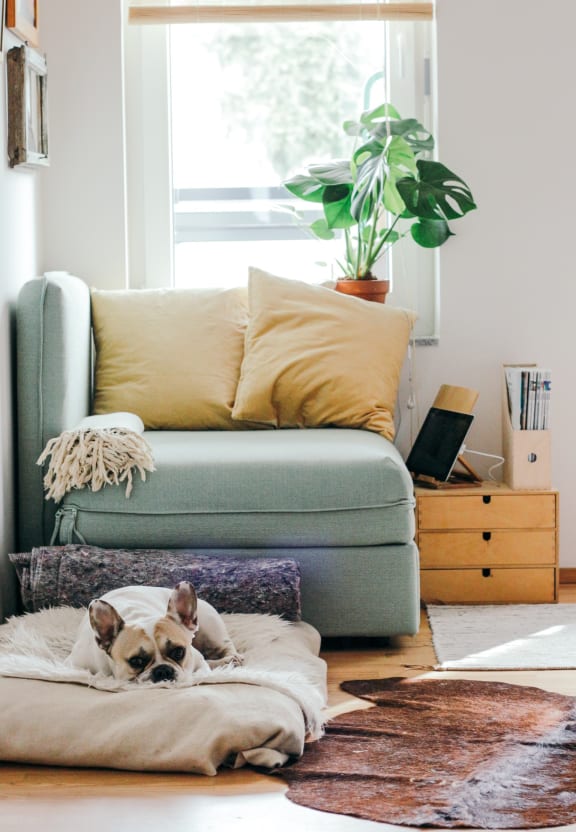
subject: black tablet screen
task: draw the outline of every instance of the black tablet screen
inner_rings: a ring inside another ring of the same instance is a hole
[[[473,418],[473,414],[466,414],[432,407],[429,411],[406,462],[409,471],[414,474],[429,476],[441,481],[447,480],[453,467]]]

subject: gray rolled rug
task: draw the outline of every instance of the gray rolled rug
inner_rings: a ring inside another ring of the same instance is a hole
[[[298,621],[301,617],[299,564],[290,558],[257,558],[239,559],[234,557],[199,555],[190,550],[128,549],[106,549],[93,546],[72,545],[39,547],[25,553],[14,553],[9,556],[18,574],[24,608],[29,612],[62,605],[85,606],[94,598],[118,587],[132,585],[173,586],[182,580],[188,580],[194,585],[199,596],[213,605],[221,613],[250,613],[278,615],[289,621]]]

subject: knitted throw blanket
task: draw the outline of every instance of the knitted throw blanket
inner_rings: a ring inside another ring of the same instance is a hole
[[[119,412],[100,416],[93,416],[83,419],[75,429],[62,432],[59,436],[49,440],[37,462],[38,466],[48,463],[44,478],[45,498],[59,502],[70,490],[88,487],[93,491],[98,491],[104,486],[126,483],[126,498],[131,495],[134,471],[139,473],[143,482],[146,478],[146,472],[153,472],[155,468],[150,446],[144,438],[144,424],[136,414]]]

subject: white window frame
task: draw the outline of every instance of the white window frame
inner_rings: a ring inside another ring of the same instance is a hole
[[[126,123],[127,187],[129,259],[129,285],[133,288],[167,288],[173,285],[174,242],[169,89],[169,46],[168,25],[128,25],[128,15],[137,11],[130,0],[125,0],[125,19],[124,34]],[[420,279],[419,258],[431,256],[431,252],[407,241],[403,241],[395,246],[395,269],[406,273],[398,276],[387,304],[415,309],[419,317],[415,340],[419,344],[437,344],[439,329],[439,261],[437,249],[432,252],[435,261],[433,278]],[[416,113],[413,106],[413,92],[398,79],[390,89],[390,99],[402,112],[417,116],[435,135],[435,113],[430,105],[425,113]],[[435,100],[435,77],[431,67],[436,66],[435,53],[420,61],[422,77],[420,83],[430,85],[431,101]],[[389,24],[391,38],[401,38],[402,31],[393,22]],[[414,61],[414,57],[401,48],[396,51],[399,60]],[[431,4],[391,4],[424,8]],[[165,11],[188,7],[165,7]],[[407,243],[404,249],[398,250],[403,242]],[[401,79],[404,73],[398,72],[396,76]],[[412,42],[418,42],[416,32]]]

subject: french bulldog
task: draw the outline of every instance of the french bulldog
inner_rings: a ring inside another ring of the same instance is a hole
[[[92,601],[80,626],[75,644],[68,658],[69,664],[124,681],[163,683],[190,681],[196,672],[230,663],[237,666],[242,660],[229,635],[223,620],[213,606],[197,597],[194,587],[188,581],[181,581],[174,589],[143,586],[129,586],[113,590]]]

